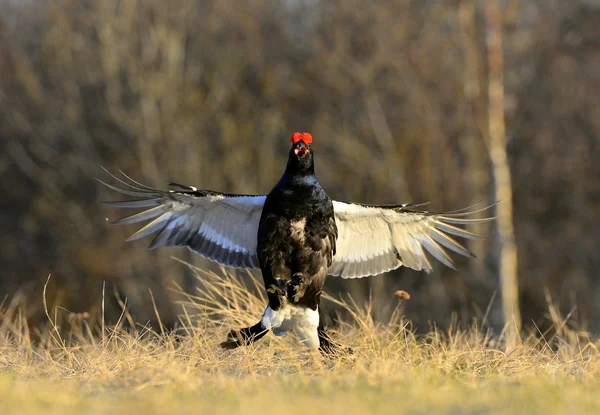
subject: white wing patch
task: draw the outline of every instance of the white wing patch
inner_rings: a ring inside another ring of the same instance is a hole
[[[472,211],[463,210],[442,214],[411,210],[410,205],[388,206],[367,206],[333,201],[338,235],[336,253],[329,271],[330,275],[352,278],[371,276],[395,269],[403,265],[416,270],[432,271],[432,266],[425,252],[426,251],[445,265],[454,268],[454,263],[443,247],[465,256],[472,257],[470,252],[448,234],[470,239],[482,239],[481,237],[454,225],[464,225],[487,222],[496,218],[470,219],[463,218],[488,208]]]

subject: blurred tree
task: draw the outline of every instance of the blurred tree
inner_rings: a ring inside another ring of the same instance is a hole
[[[504,96],[503,22],[499,2],[495,0],[487,0],[485,6],[488,67],[488,145],[492,167],[493,184],[496,200],[501,202],[496,205],[497,212],[498,246],[499,255],[498,263],[504,325],[507,326],[509,343],[514,345],[521,331],[521,317],[518,297],[517,262],[517,249],[514,234],[512,185],[511,173],[506,150],[506,130],[504,110],[505,105]]]

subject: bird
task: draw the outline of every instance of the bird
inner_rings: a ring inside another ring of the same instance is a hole
[[[148,249],[163,247],[186,247],[211,261],[232,268],[261,271],[268,300],[261,318],[253,326],[230,330],[221,347],[231,349],[252,344],[270,332],[279,337],[293,330],[304,345],[325,354],[339,353],[342,347],[331,338],[324,328],[320,301],[326,277],[359,278],[377,275],[402,267],[431,272],[433,268],[429,255],[451,268],[456,269],[454,262],[446,250],[471,258],[475,256],[453,237],[476,240],[482,237],[461,227],[491,221],[495,217],[473,218],[474,214],[489,209],[492,205],[474,210],[475,205],[451,212],[437,213],[419,209],[425,204],[390,204],[378,205],[335,201],[328,196],[315,175],[313,138],[310,133],[296,132],[291,135],[291,144],[286,167],[279,181],[267,195],[257,195],[224,193],[171,182],[169,190],[160,190],[144,185],[121,172],[122,178],[110,174],[115,184],[99,181],[113,191],[132,197],[127,200],[102,202],[109,207],[144,209],[114,222],[123,225],[150,221],[127,240],[136,240],[155,234]]]

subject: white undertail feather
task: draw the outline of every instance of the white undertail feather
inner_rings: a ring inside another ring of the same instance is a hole
[[[319,345],[318,333],[319,317],[318,309],[314,310],[304,307],[289,304],[277,310],[273,310],[269,305],[265,310],[261,322],[264,329],[268,330],[272,330],[275,335],[281,336],[293,329],[303,343],[310,349],[318,349]]]

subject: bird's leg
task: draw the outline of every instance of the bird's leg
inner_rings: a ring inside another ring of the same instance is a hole
[[[333,341],[323,328],[320,325],[317,330],[319,341],[319,351],[324,355],[330,356],[335,355],[341,352],[344,348],[338,343]]]
[[[261,338],[270,330],[263,328],[262,320],[253,326],[247,328],[243,328],[239,330],[231,330],[227,337],[226,341],[220,344],[222,348],[229,349],[233,349],[244,345],[248,345]],[[285,306],[288,302],[286,291],[279,286],[280,282],[279,280],[275,280],[275,282],[267,285],[266,291],[269,299],[269,307],[273,310],[277,310]]]
[[[275,284],[270,284],[266,289],[271,309],[275,310],[279,309],[287,304],[287,295],[286,291],[282,289],[282,288]]]
[[[332,340],[325,330],[323,323],[322,313],[319,306],[319,325],[317,329],[318,339],[319,337],[319,351],[325,356],[333,357],[334,356],[340,356],[344,354],[353,354],[353,349],[349,347],[342,346],[342,345]]]
[[[233,349],[242,346],[248,345],[261,338],[269,331],[262,327],[261,320],[258,323],[250,327],[239,329],[241,330],[231,330],[227,336],[227,340],[221,343],[220,346],[225,349]]]
[[[293,275],[291,280],[288,283],[288,297],[292,303],[298,303],[305,293],[307,287],[310,285],[311,281],[307,274],[302,272],[298,272]]]

